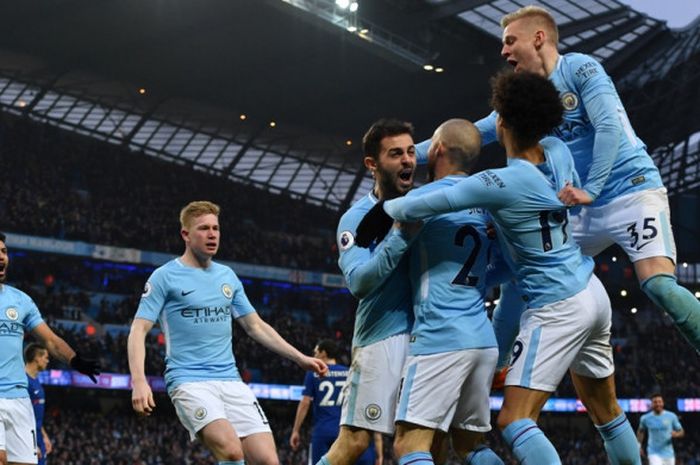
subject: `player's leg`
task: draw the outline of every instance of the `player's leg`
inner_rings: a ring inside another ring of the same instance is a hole
[[[641,465],[639,446],[634,432],[625,414],[619,407],[615,393],[614,374],[602,379],[589,378],[572,372],[572,379],[578,395],[581,399],[604,442],[604,446],[612,465]]]
[[[541,465],[560,465],[561,461],[554,447],[537,425],[537,421],[540,412],[551,392],[540,391],[516,386],[505,386],[504,403],[498,416],[497,423],[505,441],[519,462],[530,463]]]
[[[438,430],[434,432],[433,441],[430,451],[433,458],[434,463],[437,465],[441,465],[447,462],[449,454],[450,443],[450,439],[449,435],[445,432]]]
[[[197,434],[201,441],[214,456],[218,463],[242,465],[244,454],[241,442],[234,428],[228,420],[220,418],[211,422],[202,428]]]
[[[499,351],[496,347],[487,349],[474,349],[465,351],[468,356],[467,360],[463,363],[467,368],[467,374],[462,384],[459,398],[450,425],[450,435],[453,449],[457,455],[465,464],[478,465],[503,465],[503,461],[489,448],[484,444],[484,434],[492,429],[489,397],[491,385],[499,355]]]
[[[642,289],[652,301],[669,315],[684,336],[696,350],[700,352],[700,303],[691,292],[678,284],[675,277],[676,250],[670,220],[670,211],[665,189],[652,189],[625,196],[605,206],[614,239],[625,251],[634,264],[636,273]]]
[[[398,422],[394,442],[394,452],[398,460],[399,465],[410,463],[417,465],[431,465],[434,463],[430,452],[433,441],[434,433],[434,429],[428,427],[402,422]]]
[[[373,433],[365,429],[345,425],[341,425],[338,437],[329,450],[317,463],[317,465],[352,465],[362,455],[369,445]]]
[[[34,414],[30,399],[27,397],[14,399],[0,399],[0,409],[2,413],[0,417],[0,450],[5,450],[5,463],[12,465],[37,464],[36,424]]]
[[[343,399],[340,434],[327,453],[318,463],[324,465],[352,465],[362,455],[369,445],[374,431],[392,435],[394,431],[395,410],[402,370],[408,348],[408,334],[400,334],[382,340],[370,345],[354,349],[353,360],[349,371]]]
[[[543,464],[561,464],[555,449],[536,424],[541,408],[555,389],[578,354],[597,323],[598,313],[594,308],[590,281],[587,287],[577,294],[566,299],[537,308],[529,309],[523,313],[520,332],[513,347],[511,367],[506,377],[503,407],[499,414],[497,422],[507,443],[521,462]]]
[[[610,340],[611,332],[611,310],[610,301],[602,284],[594,275],[589,284],[589,302],[587,306],[595,312],[597,317],[587,340],[571,365],[571,375],[577,394],[582,400],[591,418],[604,441],[606,451],[613,465],[628,465],[641,464],[638,443],[634,431],[618,404],[615,392],[614,369]]]
[[[242,446],[244,453],[246,465],[278,465],[279,461],[273,436],[271,432],[262,432],[249,435],[241,439]]]
[[[5,450],[4,449],[0,449],[0,465],[6,465],[8,464],[7,459],[7,455]]]
[[[217,382],[220,386],[226,414],[228,422],[234,426],[236,432],[240,438],[241,445],[246,465],[279,465],[274,439],[268,421],[263,410],[251,389],[244,383],[240,381],[231,382]]]

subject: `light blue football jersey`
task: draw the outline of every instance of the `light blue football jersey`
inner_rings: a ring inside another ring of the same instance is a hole
[[[660,414],[656,414],[652,411],[641,416],[640,421],[640,429],[648,432],[647,455],[657,455],[663,458],[670,458],[674,457],[674,452],[672,442],[671,432],[683,430],[676,414],[663,410]]]
[[[486,289],[486,272],[493,241],[487,237],[486,227],[490,218],[486,210],[479,208],[471,208],[465,210],[437,215],[426,220],[410,251],[410,272],[415,320],[410,340],[409,350],[411,355],[424,355],[466,349],[497,347],[493,328],[487,316],[484,300]],[[448,176],[408,192],[407,198],[421,197],[437,190],[456,184],[468,176]]]
[[[44,322],[35,303],[26,293],[6,284],[1,284],[0,289],[0,348],[0,398],[20,398],[29,397],[27,378],[24,368],[23,351],[23,343],[25,331],[30,331]]]
[[[603,68],[593,57],[578,53],[569,53],[560,56],[555,69],[549,77],[559,92],[565,110],[563,121],[552,134],[565,142],[571,150],[583,188],[594,198],[593,206],[605,205],[617,197],[641,190],[663,187],[658,170],[646,150],[645,144],[636,136],[612,81]],[[488,116],[475,123],[482,136],[482,145],[496,141],[496,115],[494,111]]]
[[[384,209],[390,216],[401,221],[415,221],[442,213],[480,207],[488,209],[498,230],[501,249],[517,278],[522,298],[530,308],[536,308],[571,297],[586,287],[593,270],[593,259],[582,255],[579,247],[571,237],[567,210],[557,197],[557,192],[568,183],[579,184],[570,152],[563,142],[553,137],[542,139],[546,161],[538,166],[519,158],[509,158],[507,167],[485,171],[469,177],[450,187],[446,187],[423,196],[397,199],[385,202]]]
[[[232,318],[239,318],[255,311],[245,293],[241,282],[231,268],[214,262],[206,269],[185,266],[179,259],[173,259],[155,270],[148,279],[135,317],[159,322],[165,338],[166,350],[166,362],[165,379],[168,392],[184,382],[213,380],[241,380],[232,349]]]
[[[357,201],[342,217],[338,225],[337,234],[339,254],[339,265],[350,291],[359,301],[355,319],[352,347],[362,347],[382,340],[394,335],[408,333],[413,325],[413,318],[411,292],[408,271],[408,257],[406,253],[411,243],[401,232],[393,228],[383,241],[368,248],[361,248],[355,244],[356,229],[363,217],[378,201],[371,191],[368,195]]]

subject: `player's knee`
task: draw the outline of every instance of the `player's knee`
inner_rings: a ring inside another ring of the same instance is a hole
[[[243,451],[240,444],[221,444],[216,447],[217,450],[213,451],[218,460],[231,461],[243,460],[244,456]]]
[[[370,433],[362,430],[351,432],[348,431],[342,438],[346,450],[355,456],[359,456],[366,450],[369,445],[370,439]]]

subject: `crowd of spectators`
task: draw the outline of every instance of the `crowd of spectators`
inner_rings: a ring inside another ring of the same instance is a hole
[[[93,406],[83,398],[72,401],[56,389],[50,389],[48,396],[45,426],[54,443],[54,451],[49,462],[71,465],[208,465],[217,463],[199,441],[190,442],[188,435],[177,419],[167,398],[161,395],[156,398],[157,407],[153,416],[142,419],[130,411],[128,398],[122,396],[117,407],[112,401],[110,411],[102,412],[98,405]],[[609,463],[600,436],[583,414],[567,415],[543,414],[540,422],[543,430],[553,442],[565,465],[601,465]],[[289,442],[296,404],[291,402],[261,401],[274,435],[281,465],[306,465],[308,461],[308,446],[310,437],[310,421],[306,422],[302,429],[302,447],[295,451],[290,450]],[[686,438],[674,441],[677,465],[700,465],[700,447],[699,422],[686,415],[680,417],[686,431]],[[508,465],[517,464],[496,431],[492,431],[487,438],[489,444]],[[394,465],[398,462],[393,455],[391,437],[385,437],[383,455],[384,465]],[[631,413],[630,418],[634,428],[638,426],[639,416]],[[448,465],[459,465],[459,461],[452,455],[448,461]]]
[[[183,248],[179,232],[178,214],[181,208],[192,200],[211,200],[221,205],[222,242],[219,255],[221,259],[310,270],[337,271],[335,248],[335,223],[338,217],[336,212],[293,199],[288,195],[276,194],[172,163],[129,151],[122,147],[64,131],[54,127],[5,115],[0,120],[0,137],[4,144],[0,156],[4,176],[0,188],[0,230],[180,254]]]

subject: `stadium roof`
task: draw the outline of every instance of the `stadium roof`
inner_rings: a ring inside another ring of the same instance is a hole
[[[342,208],[367,190],[372,183],[361,164],[360,136],[372,120],[392,115],[415,122],[419,138],[426,137],[439,122],[454,115],[477,119],[488,111],[488,77],[501,68],[499,19],[503,14],[525,4],[509,0],[365,0],[354,17],[347,17],[332,0],[217,0],[149,2],[138,0],[32,0],[24,2],[0,2],[0,13],[8,26],[0,39],[0,104],[11,112],[41,120],[169,160],[336,209]],[[549,0],[539,3],[551,10],[560,23],[563,48],[593,53],[613,72],[639,64],[638,52],[652,42],[678,43],[677,37],[662,23],[613,0]]]

